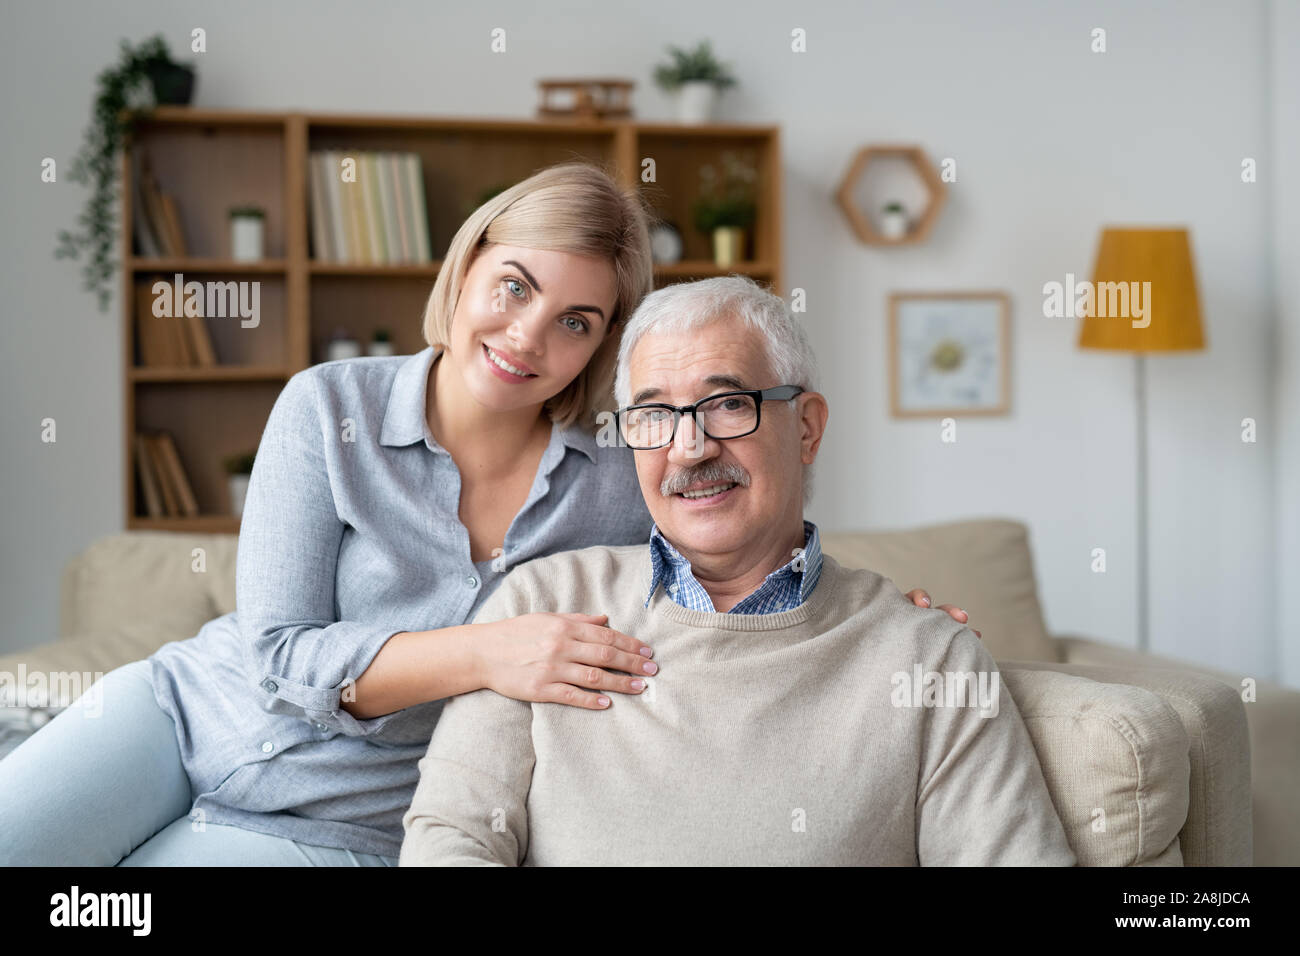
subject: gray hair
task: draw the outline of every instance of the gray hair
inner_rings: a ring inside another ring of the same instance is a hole
[[[649,333],[678,333],[691,331],[731,317],[739,318],[759,335],[770,368],[776,379],[770,383],[755,383],[762,387],[781,385],[798,385],[808,391],[818,391],[818,371],[816,359],[803,328],[794,318],[784,300],[745,276],[731,275],[686,283],[672,284],[647,295],[630,317],[622,335],[616,366],[615,395],[619,408],[631,404],[629,367],[631,354],[642,337]],[[804,472],[804,503],[811,496],[811,465]]]

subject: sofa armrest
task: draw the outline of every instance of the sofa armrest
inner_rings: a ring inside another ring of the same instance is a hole
[[[1000,669],[1048,670],[1084,677],[1103,683],[1128,684],[1156,693],[1173,709],[1186,731],[1190,771],[1186,821],[1178,835],[1185,865],[1233,866],[1250,865],[1252,852],[1251,766],[1246,715],[1240,696],[1217,680],[1186,671],[1098,665],[998,661]]]
[[[1271,681],[1255,679],[1255,700],[1245,702],[1251,757],[1254,862],[1256,866],[1300,866],[1300,815],[1295,808],[1300,797],[1300,692]],[[1178,660],[1144,653],[1115,645],[1072,635],[1055,638],[1063,660],[1069,663],[1103,665],[1145,670],[1166,669],[1195,673],[1214,678],[1232,687],[1239,697],[1243,691],[1242,680],[1250,675],[1237,675]]]

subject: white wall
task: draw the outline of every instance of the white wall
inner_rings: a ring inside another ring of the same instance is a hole
[[[1184,223],[1191,227],[1209,343],[1207,352],[1150,359],[1152,649],[1262,676],[1277,671],[1280,602],[1300,565],[1295,509],[1274,479],[1277,438],[1288,427],[1278,477],[1297,483],[1295,285],[1289,285],[1283,392],[1273,393],[1273,275],[1281,295],[1296,248],[1295,185],[1266,174],[1253,186],[1238,181],[1241,157],[1295,156],[1295,130],[1268,114],[1269,102],[1295,107],[1296,72],[1276,31],[1270,73],[1266,2],[932,3],[656,3],[520,2],[488,4],[274,2],[49,4],[25,0],[7,5],[0,115],[6,129],[0,178],[3,308],[4,569],[0,597],[8,612],[0,650],[15,649],[53,636],[59,567],[91,538],[122,527],[120,313],[97,313],[72,264],[53,260],[54,234],[81,210],[81,187],[38,183],[41,157],[72,158],[87,120],[95,72],[115,57],[117,39],[163,31],[180,52],[193,25],[208,30],[195,104],[216,107],[531,116],[539,75],[633,75],[639,116],[667,118],[671,105],[650,80],[665,47],[709,36],[743,83],[724,100],[728,120],[779,123],[784,132],[787,284],[804,288],[833,413],[811,517],[830,528],[895,527],[985,514],[1014,516],[1029,523],[1049,628],[1130,644],[1135,640],[1133,359],[1078,351],[1074,322],[1041,317],[1042,283],[1089,272],[1099,227],[1107,223]],[[1013,413],[1001,419],[962,421],[957,445],[941,444],[935,425],[888,418],[885,370],[885,296],[893,289],[1005,288],[1013,300]],[[956,157],[959,176],[931,241],[913,249],[868,249],[854,240],[831,197],[855,149],[874,141],[917,141],[935,158]],[[1242,444],[1238,422],[1248,415],[1260,421],[1261,442]],[[508,54],[488,52],[489,29],[507,29]],[[39,420],[58,419],[58,445],[39,442]],[[1296,39],[1295,6],[1278,2],[1276,16]],[[1290,521],[1277,568],[1274,574],[1274,523]],[[1089,52],[1089,30],[1108,30],[1109,52]],[[1108,573],[1089,572],[1091,548],[1107,548]],[[808,53],[789,52],[791,28],[808,30]],[[1285,191],[1292,214],[1270,219],[1269,208]]]
[[[1277,435],[1276,506],[1277,547],[1273,602],[1281,609],[1283,602],[1300,594],[1300,270],[1300,189],[1294,166],[1295,157],[1300,156],[1300,64],[1295,56],[1300,47],[1300,4],[1290,0],[1275,0],[1270,4],[1272,153],[1275,159],[1271,174],[1273,194],[1272,210],[1273,272],[1278,330],[1275,358],[1276,389],[1272,431]],[[1285,683],[1300,687],[1300,644],[1293,627],[1285,627],[1280,611],[1278,615],[1279,670]]]

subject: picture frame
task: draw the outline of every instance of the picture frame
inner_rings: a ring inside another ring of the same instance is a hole
[[[1004,415],[1010,411],[1010,300],[1007,293],[997,290],[894,293],[888,297],[888,343],[891,416],[898,418],[937,418],[979,415]]]

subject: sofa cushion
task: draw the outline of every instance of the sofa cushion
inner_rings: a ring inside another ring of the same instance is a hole
[[[1077,664],[1045,664],[1038,662],[999,662],[1000,667],[1037,671],[1048,670],[1107,683],[1129,685],[1158,695],[1178,717],[1188,740],[1189,771],[1187,821],[1178,835],[1184,862],[1190,866],[1251,866],[1253,837],[1250,743],[1245,706],[1237,689],[1214,678],[1187,671]]]
[[[1121,683],[1104,683],[1050,669],[1027,669],[1005,661],[998,668],[1028,730],[1055,807],[1080,866],[1183,865],[1179,836],[1189,816],[1189,737],[1176,712],[1155,692]]]
[[[968,612],[971,627],[980,631],[983,642],[996,659],[1059,661],[1059,651],[1047,632],[1038,598],[1026,526],[1019,522],[1005,519],[980,519],[922,527],[911,530],[821,534],[822,549],[847,567],[870,569],[891,579],[903,593],[918,587],[925,589],[934,602],[955,605]]]
[[[114,632],[157,645],[194,636],[205,622],[233,610],[237,535],[152,531],[132,531],[98,538],[66,564],[61,585],[60,637]]]
[[[0,706],[47,709],[53,712],[68,706],[102,676],[123,665],[148,657],[164,643],[135,634],[108,631],[71,636],[0,657]]]

